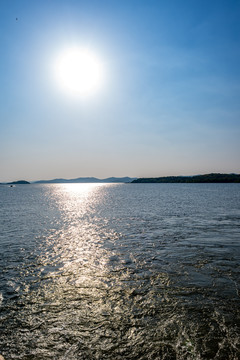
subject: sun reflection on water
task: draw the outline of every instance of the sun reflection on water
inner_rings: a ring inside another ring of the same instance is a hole
[[[107,184],[64,184],[55,188],[53,195],[57,207],[60,213],[60,218],[56,219],[56,230],[49,236],[45,240],[42,244],[42,250],[40,256],[43,268],[51,270],[51,275],[52,279],[57,278],[58,286],[61,284],[62,287],[66,286],[67,282],[79,286],[91,286],[97,282],[99,287],[103,284],[108,272],[107,265],[112,254],[102,246],[105,238],[116,238],[116,234],[109,229],[106,233],[106,227],[103,218],[100,218],[97,213],[97,207],[104,199],[104,188]],[[62,225],[58,228],[58,222]]]
[[[85,183],[83,184],[62,184],[58,187],[53,195],[54,196],[60,210],[64,212],[72,220],[74,213],[74,218],[79,218],[79,216],[84,214],[91,209],[95,208],[96,204],[102,201],[104,194],[102,190],[106,184],[94,184]]]

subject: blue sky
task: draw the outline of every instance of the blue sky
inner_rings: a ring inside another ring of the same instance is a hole
[[[49,179],[59,177],[72,178],[82,176],[94,176],[102,178],[110,176],[126,176],[147,177],[173,175],[187,175],[214,172],[239,172],[240,144],[240,1],[170,0],[104,0],[98,1],[64,0],[0,0],[0,45],[1,49],[0,66],[0,181]],[[72,98],[60,92],[53,76],[53,64],[57,54],[72,45],[91,48],[103,61],[106,75],[103,88],[95,94],[83,99]]]

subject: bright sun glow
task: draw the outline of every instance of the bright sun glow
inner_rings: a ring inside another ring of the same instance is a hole
[[[70,95],[84,97],[93,94],[100,89],[103,83],[104,74],[102,63],[98,57],[93,53],[90,50],[77,47],[67,49],[59,55],[55,64],[55,76],[60,87],[64,92]]]

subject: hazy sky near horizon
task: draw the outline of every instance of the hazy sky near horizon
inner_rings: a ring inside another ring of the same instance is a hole
[[[149,177],[171,175],[189,175],[213,172],[240,172],[240,0],[84,0],[0,0],[0,7],[0,80],[0,181],[50,179],[59,177],[70,178],[85,176],[95,176],[101,178],[113,176]],[[75,97],[60,90],[54,74],[54,68],[57,56],[73,46],[89,49],[98,56],[104,69],[102,85],[94,94],[82,98]]]

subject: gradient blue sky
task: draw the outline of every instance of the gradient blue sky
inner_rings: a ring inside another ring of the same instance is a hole
[[[0,81],[0,181],[49,179],[59,177],[72,178],[82,176],[94,176],[102,178],[110,176],[126,176],[147,177],[171,175],[187,175],[214,172],[240,172],[240,1],[224,0],[100,0],[0,0]],[[74,44],[90,48],[103,59],[106,72],[104,88],[92,97],[76,100],[60,92],[53,77],[52,65],[56,55],[66,47]]]

